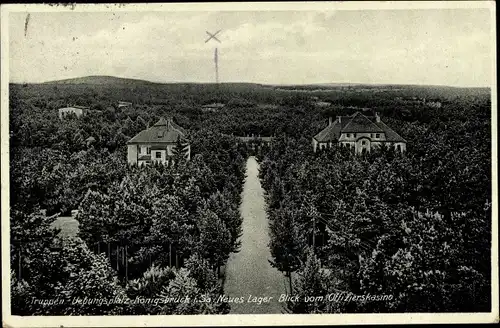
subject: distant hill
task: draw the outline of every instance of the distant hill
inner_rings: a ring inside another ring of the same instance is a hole
[[[304,84],[266,84],[246,82],[224,82],[219,84],[221,87],[240,88],[265,88],[280,89],[294,91],[329,90],[348,89],[384,89],[388,90],[395,89],[425,89],[429,88],[440,89],[464,89],[489,91],[488,87],[457,87],[441,85],[422,85],[400,84],[377,84],[355,83],[326,83]],[[213,85],[213,83],[183,82],[171,82],[167,83],[153,82],[145,80],[110,76],[88,76],[40,83],[45,85],[62,84],[73,85],[77,84],[94,85],[138,86],[145,85],[165,86],[170,85],[182,86]]]
[[[166,83],[158,82],[153,82],[145,80],[108,76],[88,76],[82,77],[60,80],[52,81],[41,83],[43,85],[100,85],[127,86],[131,87],[140,86],[168,86],[172,87],[179,86],[194,86],[194,87],[202,85],[209,86],[214,85],[214,83],[184,82],[170,82]],[[228,82],[226,83],[220,83],[220,87],[241,88],[261,88],[266,86],[264,85],[255,83],[241,82]]]
[[[489,89],[489,87],[465,87],[459,86],[437,85],[411,84],[381,84],[373,83],[375,84],[357,83],[317,83],[313,84],[301,84],[269,85],[276,88],[283,88],[296,89],[300,88],[305,89],[324,88],[326,89],[347,88],[389,88],[398,89],[402,88],[406,89],[411,88],[436,88],[459,89]]]
[[[127,85],[150,84],[152,85],[157,83],[152,82],[144,80],[136,79],[124,78],[109,76],[89,76],[85,77],[81,77],[47,82],[42,84],[81,84],[104,85]]]
[[[253,101],[265,94],[269,95],[270,99],[284,95],[298,94],[302,96],[316,96],[331,103],[343,97],[371,97],[375,94],[384,94],[385,98],[403,97],[401,98],[415,97],[419,99],[447,99],[459,97],[483,95],[492,93],[489,88],[470,88],[446,86],[386,84],[326,83],[290,85],[264,84],[240,82],[227,82],[216,85],[215,83],[178,82],[162,83],[143,80],[109,76],[89,76],[33,84],[45,88],[51,88],[57,86],[67,94],[74,92],[81,93],[82,88],[98,89],[102,92],[106,92],[118,100],[132,101],[136,103],[141,99],[162,99],[164,103],[166,98],[188,94],[198,97],[201,103],[226,102],[233,98],[243,98]],[[166,97],[166,93],[171,95]],[[26,86],[30,84],[22,84]]]

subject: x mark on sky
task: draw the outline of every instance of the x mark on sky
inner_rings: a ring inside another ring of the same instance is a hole
[[[218,32],[213,33],[213,34],[207,31],[206,32],[210,37],[204,42],[206,43],[212,39],[213,39],[219,42],[220,43],[222,42],[215,36],[220,32],[222,31],[220,30],[216,31]]]

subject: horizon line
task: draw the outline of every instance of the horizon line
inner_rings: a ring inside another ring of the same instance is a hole
[[[102,77],[123,79],[140,81],[153,84],[249,84],[269,86],[308,86],[343,85],[355,85],[360,86],[364,85],[371,86],[415,86],[460,88],[466,88],[470,89],[475,88],[487,88],[492,89],[493,85],[473,86],[460,85],[442,84],[409,83],[392,83],[382,82],[378,83],[364,82],[322,82],[300,83],[268,83],[244,81],[218,82],[219,83],[206,81],[205,82],[183,81],[154,81],[141,78],[119,76],[113,75],[88,75],[84,76],[80,76],[53,80],[49,80],[41,82],[25,82],[27,81],[19,82],[9,81],[9,84],[46,84],[78,79],[93,77]]]

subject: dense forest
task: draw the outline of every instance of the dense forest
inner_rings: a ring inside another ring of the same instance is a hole
[[[12,306],[13,314],[31,315],[35,314],[169,314],[228,313],[228,304],[200,301],[222,293],[222,282],[218,273],[231,252],[238,251],[241,221],[238,210],[247,149],[232,137],[204,128],[190,131],[192,157],[190,161],[177,161],[174,166],[152,166],[145,168],[130,167],[126,161],[126,141],[159,117],[173,114],[162,108],[149,111],[142,108],[132,108],[130,113],[119,111],[109,102],[104,111],[94,110],[82,118],[70,117],[59,120],[56,107],[52,108],[38,102],[51,97],[40,92],[40,98],[19,97],[12,85],[10,102],[11,142],[10,154]],[[78,236],[61,236],[58,228],[54,229],[52,223],[59,214],[67,215],[77,208]],[[195,299],[201,302],[173,302],[166,304],[146,304],[129,301],[139,299],[159,299],[166,296],[173,299]],[[94,304],[77,304],[74,299],[116,298],[121,301],[101,306]],[[56,299],[61,303],[49,305],[25,300]]]
[[[396,295],[391,302],[338,303],[325,301],[316,303],[290,302],[286,308],[294,313],[441,311],[488,311],[490,306],[491,180],[491,109],[489,90],[407,86],[382,87],[330,86],[285,87],[248,84],[158,84],[133,81],[127,84],[104,78],[106,83],[58,83],[10,85],[10,202],[12,314],[25,315],[136,314],[174,314],[229,313],[229,303],[204,301],[224,292],[220,270],[232,252],[238,251],[242,220],[238,211],[246,158],[255,154],[259,160],[271,229],[272,264],[288,276],[293,294],[322,296],[336,291]],[[328,118],[368,108],[381,114],[383,120],[409,142],[404,156],[383,148],[360,158],[339,147],[313,154],[310,138],[327,125]],[[132,167],[126,163],[126,141],[165,115],[189,131],[192,159],[169,166]],[[72,237],[63,236],[52,225],[55,218],[78,208],[79,233]],[[59,119],[58,108],[70,105],[89,106],[88,116]],[[253,148],[234,137],[251,135],[276,136],[270,145]],[[199,300],[161,304],[129,302],[140,297]],[[122,299],[108,304],[75,304],[74,300],[88,298]],[[444,105],[434,109],[412,99],[432,99]],[[226,105],[216,111],[202,111],[203,105],[218,102]],[[28,299],[63,299],[60,303],[47,306]],[[131,107],[117,108],[118,101],[132,101]],[[330,103],[327,107],[315,105],[318,100]]]
[[[408,141],[408,151],[402,154],[383,148],[363,156],[356,155],[339,146],[313,154],[308,138],[282,137],[263,157],[261,171],[264,186],[268,193],[267,198],[272,237],[271,249],[275,266],[289,276],[294,294],[303,296],[312,295],[323,297],[321,302],[294,301],[288,304],[289,311],[296,313],[377,312],[473,312],[490,311],[491,293],[491,148],[490,101],[488,97],[456,99],[439,109],[412,111],[404,115],[394,115],[383,107],[376,108]],[[337,302],[328,300],[327,294],[350,293],[357,295],[394,295],[390,301]]]

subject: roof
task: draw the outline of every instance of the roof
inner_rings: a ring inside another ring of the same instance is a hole
[[[313,137],[319,142],[324,142],[329,141],[336,140],[340,137],[341,125],[338,121],[338,120],[333,123],[329,125],[324,129],[321,131],[316,135]]]
[[[70,111],[79,110],[85,110],[89,108],[78,106],[71,106],[69,107],[59,108],[59,111],[68,111],[72,110]]]
[[[385,133],[386,139],[386,141],[393,142],[404,142],[406,143],[407,141],[389,127],[383,122],[381,121],[376,123],[378,124],[377,125],[382,128]]]
[[[173,143],[177,142],[179,136],[181,140],[185,140],[187,131],[178,125],[170,118],[166,120],[162,117],[158,122],[151,127],[138,133],[138,134],[128,141],[128,144],[151,143]]]
[[[259,136],[250,137],[236,136],[236,138],[244,142],[248,142],[256,140],[259,140],[265,142],[271,142],[273,138],[274,137],[257,137]]]
[[[352,117],[353,116],[338,116],[337,120],[335,120],[332,124],[328,126],[316,135],[314,138],[315,139],[320,142],[324,142],[333,140],[337,140],[340,136],[342,129],[343,128],[348,124]],[[340,121],[339,123],[339,119],[340,117]]]
[[[224,104],[220,103],[214,103],[210,104],[206,104],[201,107],[205,108],[221,108],[225,106]]]
[[[367,117],[359,112],[356,112],[351,118],[347,125],[342,129],[342,133],[367,133],[365,132],[373,133],[379,133],[384,131],[371,120]]]
[[[324,142],[337,141],[342,133],[385,133],[386,141],[391,142],[405,142],[407,141],[381,121],[377,122],[376,116],[366,116],[359,112],[357,112],[351,116],[340,116],[340,123],[338,119],[314,136],[314,139],[320,142]]]
[[[324,107],[332,105],[331,104],[331,102],[319,101],[317,101],[316,103],[315,101],[315,105],[320,107]]]
[[[119,109],[121,107],[127,107],[132,105],[132,103],[130,102],[123,101],[119,101],[118,104]]]

